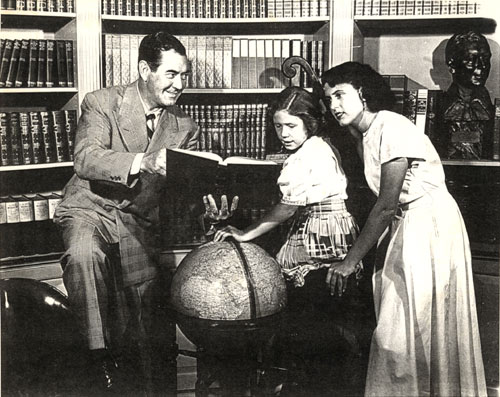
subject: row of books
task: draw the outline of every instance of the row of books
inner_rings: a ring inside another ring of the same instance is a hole
[[[58,110],[54,111],[26,112],[0,112],[0,138],[1,166],[12,165],[50,163],[72,161],[74,149],[74,138],[76,130],[77,120],[76,110]]]
[[[258,159],[266,159],[267,105],[262,103],[253,104],[207,105],[181,105],[184,111],[191,116],[200,127],[200,135],[198,145],[198,151],[212,152],[223,158],[234,156],[241,156]]]
[[[328,16],[328,0],[102,0],[102,14],[109,15],[155,17],[198,18],[276,18],[307,17]]]
[[[183,197],[173,197],[173,195],[167,195],[169,201],[162,215],[163,229],[162,238],[164,247],[171,247],[187,245],[195,245],[207,242],[207,237],[204,233],[200,218],[194,215],[187,210],[185,201]],[[233,220],[240,224],[248,225],[257,221],[266,215],[270,208],[253,208],[245,207],[237,209],[238,213]]]
[[[191,65],[191,74],[188,86],[192,88],[281,88],[291,85],[307,87],[311,85],[311,78],[302,69],[291,81],[283,76],[281,72],[281,64],[288,57],[297,55],[306,59],[319,76],[324,69],[325,46],[323,41],[317,40],[306,41],[295,39],[272,39],[234,38],[227,36],[177,36],[185,46]],[[104,34],[105,55],[104,59],[105,83],[107,87],[122,84],[126,84],[138,78],[137,66],[139,45],[143,36],[139,35],[115,34]]]
[[[356,0],[354,12],[355,16],[364,16],[411,15],[442,15],[465,14],[478,14],[480,11],[482,0]]]
[[[0,39],[0,52],[1,56],[0,69],[0,87],[12,88],[15,87],[74,87],[74,66],[73,41],[69,40],[35,39]]]
[[[35,222],[45,221],[53,218],[55,209],[62,199],[62,191],[53,191],[55,192],[35,193],[29,193],[21,195],[4,196],[0,197],[0,224],[5,224]]]
[[[74,0],[2,0],[1,5],[1,9],[7,10],[28,11],[55,12],[62,12],[71,13],[75,12]]]

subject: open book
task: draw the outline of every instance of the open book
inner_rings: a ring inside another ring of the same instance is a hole
[[[217,164],[222,166],[235,165],[277,165],[277,163],[271,160],[258,159],[248,158],[249,157],[234,156],[224,159],[217,154],[209,152],[192,151],[176,148],[178,149],[169,149],[167,152],[167,157],[172,156],[177,157],[170,152],[175,152],[187,155],[217,162]],[[185,161],[191,161],[186,158]]]

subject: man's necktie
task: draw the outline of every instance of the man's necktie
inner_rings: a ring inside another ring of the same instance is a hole
[[[151,114],[146,115],[146,121],[148,138],[149,142],[151,140],[154,133],[154,124],[155,114],[151,113]]]

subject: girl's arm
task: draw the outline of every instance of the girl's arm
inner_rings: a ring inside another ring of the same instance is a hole
[[[227,226],[217,231],[214,238],[214,241],[222,241],[229,237],[231,237],[240,242],[250,241],[268,232],[294,215],[298,208],[298,206],[279,203],[273,207],[271,211],[262,218],[242,231],[232,226]]]
[[[378,198],[370,213],[366,222],[359,236],[342,262],[334,263],[329,269],[326,281],[331,290],[331,294],[337,292],[340,296],[345,289],[346,278],[355,271],[358,264],[377,241],[393,219],[397,211],[400,194],[408,166],[408,162],[406,158],[398,158],[382,165],[381,174],[380,190]]]

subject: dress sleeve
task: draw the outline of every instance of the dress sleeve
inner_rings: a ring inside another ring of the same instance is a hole
[[[308,187],[307,181],[311,170],[306,165],[302,158],[298,156],[290,157],[285,164],[278,179],[278,183],[282,196],[281,203],[293,205],[300,205],[302,206],[307,204],[307,191]]]
[[[384,125],[381,137],[380,150],[380,162],[382,164],[401,157],[426,160],[427,156],[427,152],[425,143],[426,135],[416,129],[416,126],[409,120],[401,116],[401,119],[396,122],[393,121]]]

